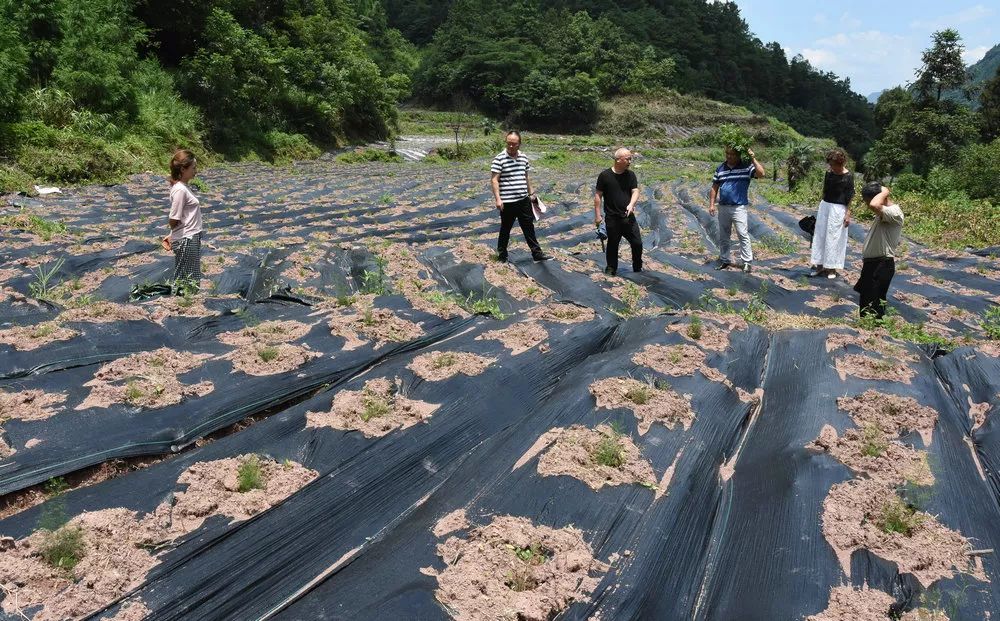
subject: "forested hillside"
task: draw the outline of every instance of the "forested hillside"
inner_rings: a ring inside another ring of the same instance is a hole
[[[319,147],[388,136],[393,127],[397,102],[409,95],[409,73],[414,65],[409,44],[385,25],[385,15],[380,10],[361,16],[349,0],[306,0],[276,3],[263,0],[182,0],[166,3],[147,0],[0,0],[0,153],[0,187],[17,187],[28,177],[64,182],[113,179],[142,167],[162,168],[163,154],[180,145],[213,150],[235,158],[264,158],[277,161],[320,154]]]
[[[735,3],[710,3],[703,0],[627,0],[612,3],[593,0],[521,0],[503,3],[469,0],[430,4],[400,0],[384,0],[392,23],[415,44],[428,44],[415,80],[416,96],[444,105],[464,96],[493,114],[510,115],[524,123],[548,124],[554,119],[581,127],[594,118],[597,98],[618,93],[653,90],[668,85],[683,92],[697,93],[778,117],[804,133],[833,137],[857,156],[873,141],[876,132],[871,110],[864,98],[851,91],[849,81],[815,69],[801,57],[788,59],[778,42],[764,44],[750,32]]]

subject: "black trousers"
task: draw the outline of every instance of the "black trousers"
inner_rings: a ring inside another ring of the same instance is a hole
[[[617,270],[619,247],[622,236],[628,241],[631,247],[633,271],[641,271],[642,265],[642,241],[641,232],[634,214],[627,217],[616,216],[605,213],[606,230],[608,236],[606,250],[607,267],[612,270]]]
[[[854,288],[859,294],[859,312],[860,316],[873,315],[880,319],[885,315],[887,295],[890,284],[895,272],[895,266],[894,259],[890,257],[880,257],[876,258],[864,259],[862,271],[859,279]]]
[[[534,218],[529,198],[526,197],[517,201],[503,204],[501,212],[501,226],[497,246],[498,257],[502,260],[507,260],[510,233],[516,219],[534,258],[544,255],[537,240],[534,225]]]

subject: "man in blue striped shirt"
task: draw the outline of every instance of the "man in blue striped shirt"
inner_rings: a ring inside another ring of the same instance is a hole
[[[743,272],[750,273],[753,257],[747,219],[748,191],[751,179],[764,177],[764,168],[756,159],[752,150],[746,150],[752,162],[748,165],[743,161],[738,151],[727,145],[726,150],[726,161],[719,166],[714,173],[709,198],[709,214],[715,216],[718,203],[719,241],[719,263],[716,269],[728,269],[731,265],[730,241],[733,225],[735,224],[740,245],[740,257],[743,263]]]
[[[517,220],[535,261],[544,261],[552,258],[542,251],[535,234],[532,203],[537,201],[527,172],[532,168],[527,158],[520,151],[521,137],[518,131],[509,131],[506,137],[506,148],[493,159],[491,166],[491,186],[496,206],[501,216],[501,226],[497,246],[497,257],[499,262],[506,262],[508,258],[508,246],[510,234],[514,221]]]

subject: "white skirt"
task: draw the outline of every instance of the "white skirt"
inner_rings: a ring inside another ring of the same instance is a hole
[[[811,264],[828,269],[840,269],[844,267],[848,236],[848,228],[844,226],[844,220],[847,210],[845,205],[821,201],[817,212],[815,229],[812,243]]]

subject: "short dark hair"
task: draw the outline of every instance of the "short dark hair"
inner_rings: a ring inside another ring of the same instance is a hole
[[[518,138],[519,144],[521,141],[521,137],[520,133],[516,130],[511,130],[506,133],[505,138],[509,138],[512,134]]]
[[[862,198],[866,203],[870,203],[872,199],[882,191],[882,185],[878,182],[869,182],[862,187],[861,194]]]
[[[827,153],[826,158],[826,163],[832,163],[845,164],[847,161],[847,155],[845,151],[841,147],[837,147],[832,149]]]

